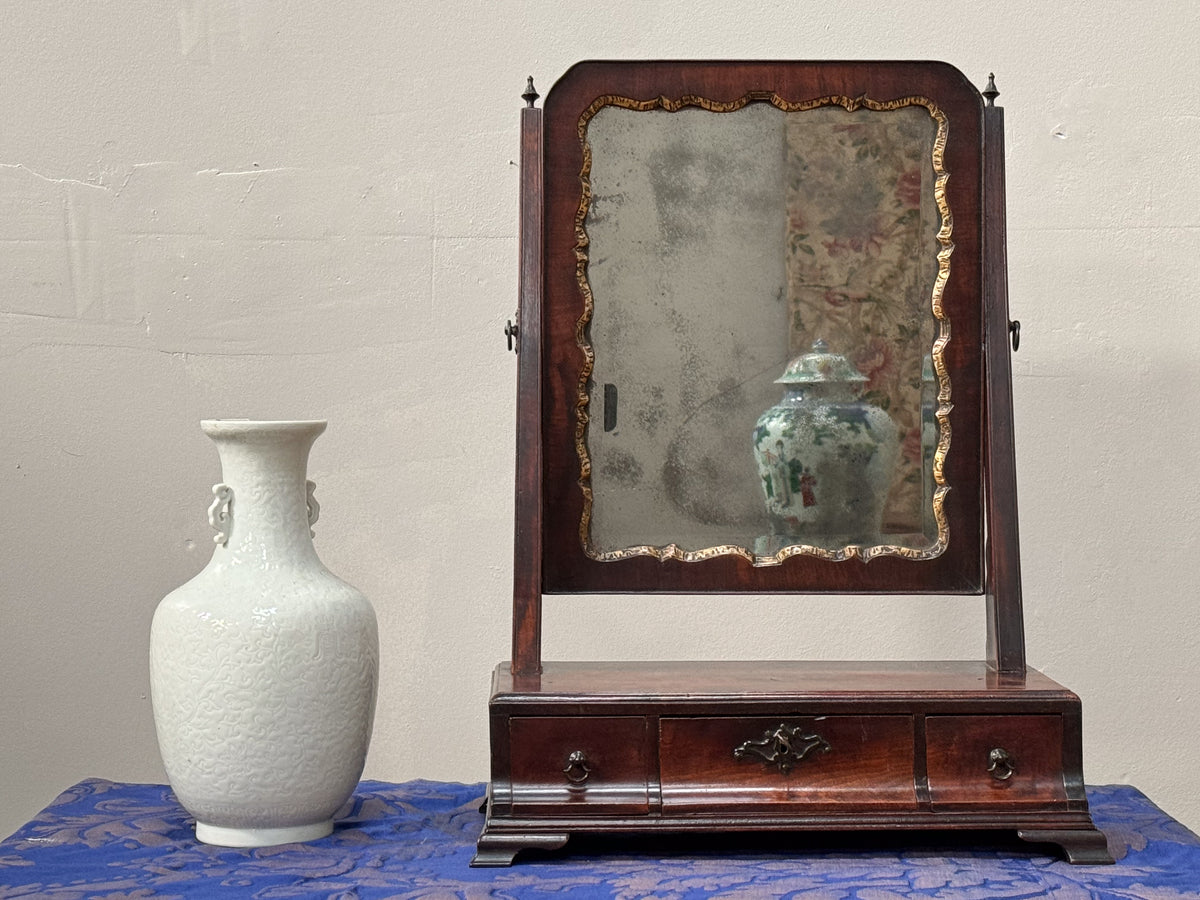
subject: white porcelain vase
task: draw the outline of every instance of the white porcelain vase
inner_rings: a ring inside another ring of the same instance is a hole
[[[215,486],[208,519],[216,531],[213,558],[198,575],[162,600],[152,622],[150,658],[152,699],[160,749],[170,783],[180,803],[196,820],[196,836],[202,842],[225,846],[264,846],[315,839],[331,833],[333,816],[354,791],[362,772],[373,724],[378,672],[378,640],[375,613],[364,595],[326,570],[314,551],[311,528],[319,509],[305,474],[311,444],[327,425],[322,421],[205,420],[200,427],[218,445],[223,482]]]

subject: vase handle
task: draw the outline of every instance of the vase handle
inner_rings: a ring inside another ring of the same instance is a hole
[[[307,494],[306,506],[307,505],[308,520],[310,527],[310,536],[315,536],[315,532],[311,528],[319,519],[320,506],[315,498],[314,494],[316,486],[315,482],[306,480]]]
[[[232,522],[233,489],[225,483],[218,483],[212,487],[212,492],[215,498],[208,510],[208,518],[211,527],[216,530],[214,541],[217,545],[226,546]]]

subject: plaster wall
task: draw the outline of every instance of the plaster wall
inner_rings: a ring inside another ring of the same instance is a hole
[[[1013,362],[1029,661],[1083,696],[1087,780],[1133,783],[1195,830],[1200,828],[1200,771],[1191,762],[1200,728],[1197,388],[1200,383],[1200,117],[1186,95],[1200,5],[1023,0],[998,4],[751,2],[611,2],[329,3],[310,0],[136,0],[40,4],[9,1],[0,31],[0,556],[0,835],[11,831],[83,776],[162,781],[148,696],[147,633],[157,599],[202,568],[212,542],[204,511],[218,460],[196,423],[208,416],[330,419],[311,460],[322,506],[317,549],[328,566],[371,596],[379,617],[383,658],[379,708],[367,777],[475,781],[487,777],[486,695],[490,668],[508,655],[515,365],[500,330],[515,308],[518,96],[532,73],[543,91],[578,58],[944,58],[981,84],[995,71],[1007,112],[1010,292],[1024,341]],[[977,599],[558,599],[547,604],[547,658],[973,657],[982,654],[983,606]]]

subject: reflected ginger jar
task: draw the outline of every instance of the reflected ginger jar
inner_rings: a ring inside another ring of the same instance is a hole
[[[831,352],[823,339],[815,342],[810,353],[794,358],[776,383],[784,385],[783,398],[758,419],[752,440],[772,535],[794,539],[785,543],[801,543],[829,549],[850,544],[881,543],[881,518],[899,453],[898,428],[885,410],[863,400],[859,394],[867,380],[845,356]]]

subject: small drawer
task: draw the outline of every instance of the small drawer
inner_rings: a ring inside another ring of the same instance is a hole
[[[664,810],[702,812],[704,807],[767,813],[785,808],[792,812],[806,807],[864,809],[915,809],[914,728],[912,716],[883,716],[663,718],[660,723],[660,769]]]
[[[1067,801],[1063,771],[1063,721],[1060,715],[933,715],[926,718],[927,769],[931,800],[935,807],[1008,804],[1024,807],[1064,806]]]
[[[535,815],[571,815],[583,812],[605,814],[643,814],[649,811],[648,777],[650,753],[647,721],[644,717],[623,716],[615,717],[512,717],[509,722],[514,814]]]

